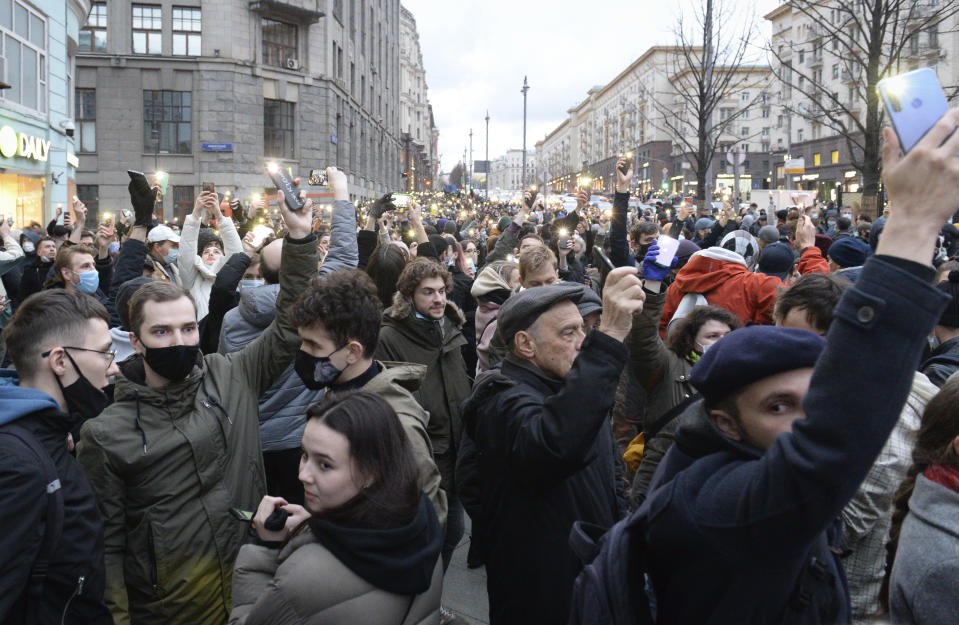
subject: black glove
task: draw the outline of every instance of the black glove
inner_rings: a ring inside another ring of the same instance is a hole
[[[131,180],[128,187],[135,216],[134,222],[134,226],[144,226],[148,227],[152,225],[154,209],[159,188],[150,188],[148,184],[143,180],[137,181]]]
[[[391,191],[375,201],[370,210],[370,214],[375,220],[379,220],[382,216],[384,212],[396,210],[396,207],[393,202],[392,193]]]

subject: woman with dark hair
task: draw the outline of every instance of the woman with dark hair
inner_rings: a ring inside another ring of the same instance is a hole
[[[417,486],[417,468],[408,440],[391,405],[374,393],[361,391],[320,401],[308,410],[299,477],[304,487],[306,507],[290,504],[281,498],[264,496],[253,520],[259,542],[241,547],[233,577],[231,625],[318,622],[333,624],[410,625],[438,621],[442,586],[442,568],[439,557],[443,536],[434,508]],[[291,514],[280,531],[270,531],[264,526],[277,507]],[[322,613],[326,619],[313,620]]]
[[[638,504],[645,496],[655,469],[673,442],[681,411],[676,408],[696,393],[689,382],[690,370],[708,348],[728,333],[740,327],[741,321],[727,310],[714,306],[698,306],[674,325],[665,343],[659,338],[658,327],[666,293],[648,294],[642,314],[636,316],[626,344],[630,351],[630,359],[633,375],[648,394],[642,433],[630,445],[631,449],[640,437],[644,445],[641,461],[636,467],[636,457],[627,449],[627,461],[636,471],[631,492],[632,500]]]
[[[959,380],[952,380],[944,385],[936,396],[927,404],[912,455],[913,462],[897,494],[887,550],[887,575],[880,593],[880,602],[889,608],[891,622],[898,624],[934,625],[955,623],[959,612],[959,519]]]
[[[388,303],[392,302],[396,289],[397,280],[410,259],[409,253],[401,246],[395,243],[380,241],[370,256],[365,269],[367,273],[373,280],[377,289],[377,294],[381,302]]]

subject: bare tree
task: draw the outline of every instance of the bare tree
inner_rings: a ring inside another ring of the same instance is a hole
[[[745,111],[760,100],[761,94],[752,95],[745,101],[739,96],[746,89],[760,85],[763,81],[752,79],[750,61],[755,33],[755,18],[748,15],[737,15],[734,2],[723,0],[702,0],[693,12],[681,15],[675,29],[677,43],[668,70],[671,90],[650,99],[657,114],[651,122],[668,134],[688,157],[691,169],[696,174],[698,199],[706,201],[712,160],[718,149],[755,136],[733,136],[732,129],[742,118]]]
[[[783,99],[784,113],[821,125],[845,139],[853,166],[863,174],[863,211],[874,216],[878,211],[878,193],[881,170],[881,129],[884,113],[876,87],[881,78],[936,62],[942,53],[938,41],[944,23],[959,12],[959,2],[935,2],[928,0],[832,0],[824,2],[810,2],[806,0],[788,0],[785,5],[808,20],[804,40],[797,40],[795,27],[790,47],[773,43],[769,48],[774,74],[784,88]],[[947,95],[955,98],[959,89],[954,85],[944,85]],[[838,82],[833,71],[823,72],[823,66],[837,66]],[[790,89],[796,89],[802,96],[795,101],[791,96]],[[844,87],[837,90],[837,82]]]
[[[449,177],[449,184],[459,187],[465,192],[465,168],[463,162],[459,162],[453,167]]]

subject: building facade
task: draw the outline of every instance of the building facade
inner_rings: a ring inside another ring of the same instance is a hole
[[[0,212],[4,218],[13,218],[16,226],[23,227],[34,221],[45,224],[52,218],[58,206],[68,209],[72,196],[77,194],[76,130],[73,123],[75,56],[81,38],[80,27],[86,22],[91,5],[89,0],[0,0],[0,105]]]
[[[789,84],[777,81],[774,96],[780,107],[773,130],[777,167],[774,173],[778,186],[793,189],[819,190],[820,200],[837,200],[842,193],[859,193],[863,177],[853,164],[853,155],[846,139],[827,123],[819,121],[821,109],[835,100],[860,120],[866,117],[864,69],[849,58],[840,42],[822,29],[825,24],[834,29],[850,16],[837,3],[825,2],[818,5],[821,18],[816,20],[788,4],[783,4],[764,16],[772,28],[771,43],[775,74],[790,77]],[[920,30],[903,46],[898,71],[905,72],[929,66],[935,71],[949,98],[956,102],[955,85],[959,84],[959,65],[955,58],[959,45],[959,14],[953,14],[937,26]],[[936,12],[948,8],[949,3],[921,0],[913,3],[902,3],[902,19],[896,23],[897,32],[916,32],[923,20],[927,20]],[[804,160],[804,172],[786,175],[783,164],[787,158]]]
[[[414,16],[409,10],[401,6],[400,13],[400,131],[403,148],[402,159],[405,191],[423,191],[433,184],[438,166],[435,148],[434,133],[438,142],[438,131],[435,127],[428,95],[425,70]]]
[[[277,162],[305,180],[310,170],[335,165],[347,173],[353,199],[371,198],[401,187],[401,167],[399,43],[400,11],[399,0],[159,0],[143,2],[93,1],[90,16],[81,34],[76,73],[76,124],[80,133],[78,183],[89,198],[109,207],[125,207],[128,202],[126,169],[169,172],[171,180],[162,200],[165,220],[180,219],[189,212],[202,181],[214,182],[218,190],[245,201],[255,193],[272,194],[273,187],[265,171],[266,162]],[[330,196],[327,189],[309,188],[311,195]]]
[[[670,127],[693,134],[693,125],[678,121],[683,115],[692,116],[679,92],[683,71],[681,48],[669,46],[653,46],[607,84],[590,88],[585,99],[567,110],[568,117],[536,145],[539,171],[543,172],[551,192],[571,191],[587,178],[592,191],[611,193],[616,181],[615,164],[620,156],[633,155],[635,193],[667,192],[695,196],[697,182],[685,144],[670,131]],[[771,129],[774,109],[769,90],[771,75],[768,67],[743,67],[734,69],[730,84],[738,85],[714,111],[714,127],[732,117],[719,141],[709,181],[712,193],[733,186],[734,172],[726,165],[725,152],[742,150],[751,154],[738,169],[741,195],[748,198],[753,190],[768,188],[771,183]],[[667,123],[666,114],[676,117]]]
[[[536,150],[527,150],[526,167],[526,181],[523,180],[523,149],[509,149],[506,154],[492,160],[490,164],[490,170],[488,174],[488,189],[495,190],[521,191],[529,185],[539,183],[536,166]]]

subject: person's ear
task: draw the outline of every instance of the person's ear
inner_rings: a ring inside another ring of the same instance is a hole
[[[953,441],[953,447],[954,451],[958,456],[959,454],[959,436],[957,436]]]
[[[513,340],[516,353],[520,356],[526,359],[532,359],[536,353],[535,341],[530,333],[526,331],[518,331]]]
[[[724,411],[718,410],[711,410],[709,416],[716,427],[725,435],[733,440],[739,441],[743,440],[742,432],[739,423],[730,415]]]
[[[357,341],[350,341],[347,346],[347,366],[351,365],[359,361],[363,358],[363,346]]]
[[[142,342],[136,334],[132,332],[129,332],[129,339],[132,347],[137,354],[141,355],[145,355],[146,349]]]
[[[67,360],[65,351],[62,347],[58,347],[51,350],[44,359],[48,364],[53,373],[58,377],[63,376],[67,369]]]

